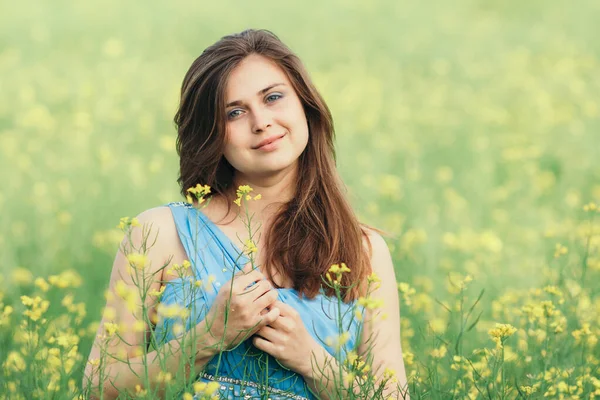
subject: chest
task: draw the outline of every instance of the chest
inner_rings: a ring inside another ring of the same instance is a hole
[[[262,273],[266,275],[268,268],[272,273],[272,283],[279,287],[288,288],[293,287],[293,283],[291,279],[266,265],[266,248],[265,244],[266,240],[265,232],[262,227],[254,231],[252,243],[249,243],[250,237],[246,226],[240,226],[237,224],[232,223],[225,225],[216,225],[227,238],[249,257],[253,258],[254,265],[260,269]]]

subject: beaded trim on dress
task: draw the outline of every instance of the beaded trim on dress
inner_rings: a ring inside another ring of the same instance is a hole
[[[300,400],[310,400],[303,396],[285,391],[280,389],[270,387],[250,381],[246,381],[222,376],[216,377],[203,371],[199,376],[200,377],[213,381],[224,383],[240,385],[242,387],[250,387],[264,391],[268,391],[269,394],[284,396],[285,399]],[[221,385],[220,390],[226,390],[228,389],[225,385]],[[250,394],[246,394],[243,398],[248,399],[252,398]]]

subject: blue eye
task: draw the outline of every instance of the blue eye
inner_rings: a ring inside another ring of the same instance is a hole
[[[231,111],[227,114],[227,118],[229,119],[232,119],[238,116],[240,114],[236,114],[236,112],[241,112],[241,110],[239,109],[235,109]]]
[[[273,93],[266,98],[267,102],[272,102],[279,99],[279,98],[283,97],[282,95],[277,93]],[[273,100],[270,100],[271,99]]]

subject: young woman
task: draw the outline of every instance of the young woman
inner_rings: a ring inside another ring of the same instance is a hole
[[[88,387],[102,387],[104,397],[113,399],[120,392],[143,392],[141,375],[149,377],[149,385],[162,391],[181,365],[188,365],[184,372],[190,379],[205,383],[218,382],[218,394],[226,398],[337,399],[335,386],[349,385],[355,376],[346,374],[340,383],[340,365],[348,362],[348,357],[369,355],[371,369],[380,380],[386,368],[395,371],[399,386],[407,385],[400,342],[399,305],[394,270],[387,245],[376,231],[360,224],[345,197],[335,164],[334,132],[331,114],[298,57],[269,30],[249,30],[225,37],[205,50],[193,63],[183,81],[179,110],[174,118],[178,129],[177,147],[180,158],[180,187],[188,202],[173,203],[143,212],[136,220],[159,232],[143,261],[150,292],[164,290],[158,304],[151,295],[125,299],[123,293],[137,284],[130,270],[131,258],[119,250],[114,262],[107,308],[114,311],[103,318],[86,370]],[[161,315],[142,327],[146,335],[124,331],[102,351],[101,339],[106,339],[106,323],[134,326],[139,317],[126,305],[134,301]],[[374,272],[381,280],[368,296],[385,300],[380,308],[363,307],[364,314],[350,313],[360,297],[367,295],[368,278]],[[139,249],[147,235],[138,226],[124,240],[123,245]],[[102,353],[121,354],[105,364],[102,385],[94,372]],[[181,318],[163,311],[174,304],[191,311]],[[152,339],[165,358],[156,350],[147,349],[145,364],[139,348]],[[336,298],[330,283],[340,276],[342,303]],[[408,397],[397,394],[396,384],[387,384],[383,396]],[[203,197],[191,196],[198,184],[211,186]],[[188,270],[191,279],[169,273],[173,266]],[[195,333],[193,342],[177,340],[182,331]],[[244,184],[254,189],[249,198],[236,190]],[[326,275],[332,265],[343,263],[349,268]],[[192,281],[202,288],[193,293],[186,289]],[[242,215],[253,215],[251,222],[243,219]],[[177,322],[187,320],[184,330]],[[259,230],[250,232],[247,223]]]

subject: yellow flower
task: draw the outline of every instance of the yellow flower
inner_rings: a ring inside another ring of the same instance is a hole
[[[76,271],[72,270],[67,270],[62,272],[58,275],[52,275],[48,277],[48,282],[52,285],[59,288],[63,289],[69,287],[79,287],[82,283],[82,279],[80,275]]]
[[[12,272],[12,280],[18,285],[25,285],[31,283],[33,279],[33,275],[32,274],[28,269],[21,267],[16,267]]]
[[[357,301],[359,305],[372,310],[377,309],[382,307],[384,303],[383,299],[377,299],[369,297],[359,297],[358,301]]]
[[[595,203],[591,202],[583,206],[583,210],[586,212],[594,211],[599,209],[597,205]]]
[[[388,368],[385,368],[383,376],[384,378],[384,380],[393,382],[397,380],[396,375],[396,371],[392,369]]]
[[[40,277],[39,277],[35,279],[34,284],[37,287],[44,292],[47,292],[50,286],[46,281],[46,280]]]
[[[141,270],[145,268],[147,261],[147,256],[143,254],[135,253],[131,253],[127,255],[127,259],[131,267]]]
[[[246,240],[244,248],[245,248],[245,253],[249,255],[258,251],[257,247],[251,239],[247,239],[249,240]]]
[[[237,190],[237,194],[238,196],[242,196],[248,194],[252,191],[253,191],[253,187],[252,189],[249,185],[240,185],[238,189]]]
[[[374,272],[372,272],[367,278],[368,283],[379,283],[381,282],[381,278]]]
[[[187,188],[187,192],[195,194],[204,195],[208,194],[212,191],[209,185],[202,185],[198,184],[194,187]]]
[[[158,382],[162,382],[167,383],[171,382],[172,378],[172,374],[168,372],[160,371],[157,376],[157,378],[156,378]]]
[[[218,389],[220,385],[218,382],[213,382],[215,381],[208,383],[204,391],[204,394],[210,396],[214,394]]]
[[[443,358],[447,353],[447,348],[445,345],[441,345],[439,348],[435,349],[433,349],[430,353],[431,356],[435,358]]]
[[[136,397],[145,397],[147,394],[147,390],[143,389],[142,389],[141,385],[137,384],[136,385],[135,387]]]
[[[497,323],[495,328],[489,330],[488,333],[493,341],[495,342],[498,348],[502,348],[504,340],[509,337],[513,335],[518,329],[509,324],[501,324]]]
[[[111,322],[107,322],[104,324],[104,328],[107,336],[110,337],[111,337],[117,333],[119,329],[117,328],[119,328],[117,324]]]
[[[349,351],[346,358],[347,363],[351,365],[358,359],[358,356],[356,352],[354,351]]]
[[[557,258],[558,258],[562,255],[564,255],[568,253],[568,249],[564,246],[563,246],[559,243],[557,243],[555,249],[554,257]]]
[[[207,383],[203,382],[195,382],[193,385],[193,387],[194,393],[198,394],[204,391],[207,385]]]
[[[331,336],[326,338],[325,342],[329,347],[333,347],[336,351],[339,351],[346,343],[350,338],[350,334],[349,332],[345,332],[338,336]]]
[[[344,381],[345,385],[351,385],[355,378],[355,374],[351,372],[348,372],[344,377]]]

